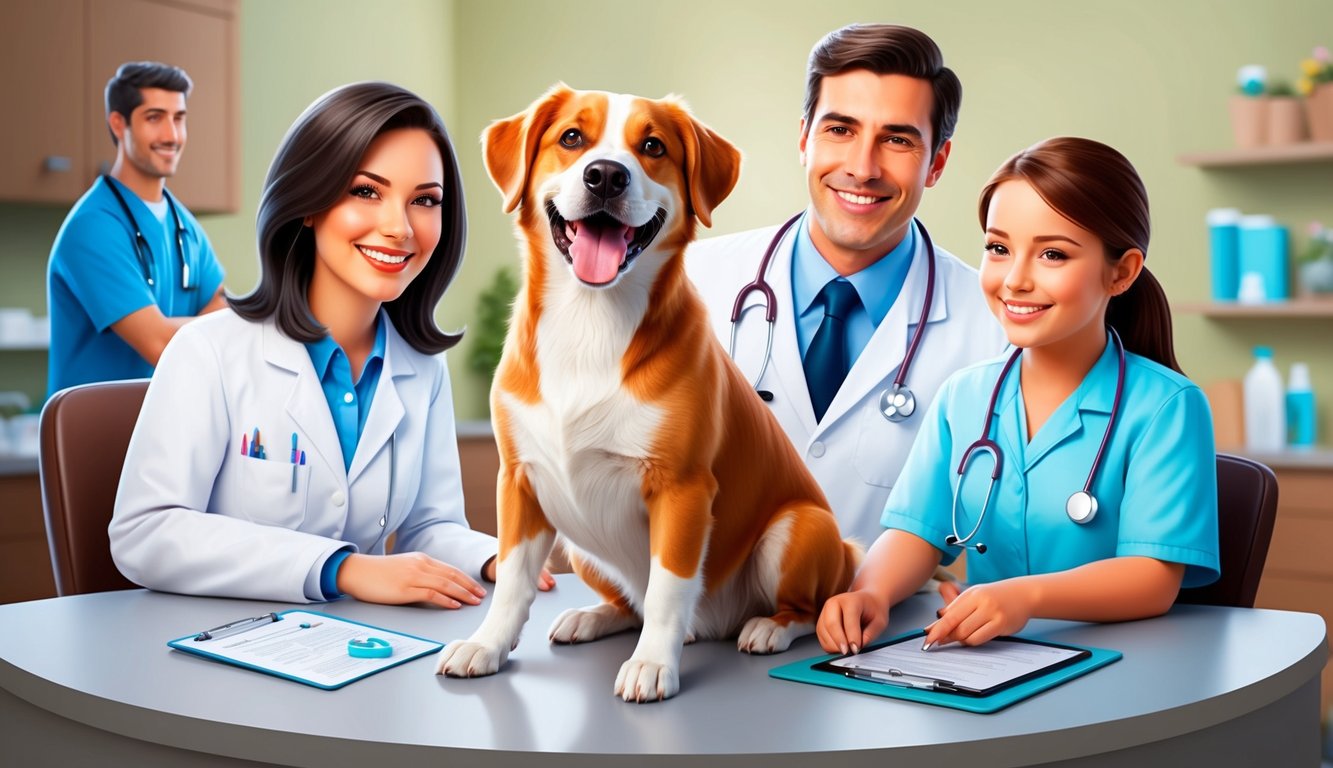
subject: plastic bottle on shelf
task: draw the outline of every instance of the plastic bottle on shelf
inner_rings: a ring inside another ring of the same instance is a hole
[[[1287,420],[1285,411],[1286,395],[1281,375],[1274,364],[1272,349],[1263,345],[1254,348],[1255,362],[1244,378],[1243,389],[1245,431],[1247,451],[1264,453],[1281,451],[1286,445]]]
[[[1316,418],[1315,399],[1311,384],[1308,364],[1298,361],[1291,366],[1286,395],[1286,408],[1288,443],[1295,447],[1310,447],[1316,444]]]

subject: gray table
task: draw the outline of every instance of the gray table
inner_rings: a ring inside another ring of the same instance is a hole
[[[994,715],[983,715],[769,679],[768,668],[819,653],[813,638],[800,641],[786,654],[770,657],[743,656],[727,643],[700,643],[684,649],[681,694],[665,703],[629,705],[611,695],[615,673],[636,642],[633,632],[581,646],[550,647],[544,636],[553,617],[565,607],[591,603],[591,593],[572,577],[562,575],[556,592],[538,598],[518,649],[498,676],[471,681],[435,677],[429,656],[331,693],[168,650],[165,640],[229,620],[293,606],[126,591],[0,606],[0,765],[298,765],[318,768],[445,765],[650,766],[803,766],[835,758],[837,766],[940,765],[1182,766],[1317,766],[1319,749],[1319,674],[1326,660],[1325,623],[1315,614],[1180,606],[1163,618],[1113,625],[1035,621],[1025,635],[1121,650],[1123,660]],[[445,641],[468,635],[484,615],[478,607],[455,612],[341,602],[322,607],[329,613]],[[897,628],[920,626],[932,617],[938,597],[915,596],[893,613]]]

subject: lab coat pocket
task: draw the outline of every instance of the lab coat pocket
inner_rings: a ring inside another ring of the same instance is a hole
[[[242,507],[245,516],[253,522],[297,530],[305,520],[311,467],[307,465],[295,465],[289,462],[245,457],[241,461],[237,478],[236,497],[243,500]]]
[[[853,464],[858,475],[865,483],[879,487],[890,488],[895,484],[903,466],[915,432],[903,425],[889,422],[879,410],[875,401],[863,404],[858,420],[860,424]]]

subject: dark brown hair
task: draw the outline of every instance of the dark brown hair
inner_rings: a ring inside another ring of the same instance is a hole
[[[1045,202],[1076,225],[1096,235],[1103,242],[1107,261],[1117,261],[1130,249],[1138,248],[1147,257],[1151,226],[1147,191],[1131,163],[1115,149],[1090,139],[1058,136],[1041,142],[1012,156],[994,173],[982,191],[979,204],[980,223],[984,231],[990,202],[998,185],[1016,179],[1028,182]],[[1126,349],[1181,373],[1174,353],[1171,314],[1163,288],[1145,266],[1128,290],[1110,300],[1104,321],[1119,333]]]
[[[328,331],[312,317],[306,297],[316,258],[314,231],[302,224],[305,218],[329,209],[345,195],[368,146],[382,133],[399,128],[422,128],[434,139],[443,160],[442,236],[422,273],[394,300],[383,304],[398,333],[416,350],[431,355],[453,347],[463,336],[440,331],[434,320],[434,310],[461,265],[466,235],[466,216],[458,162],[440,116],[427,102],[403,88],[383,82],[365,82],[340,87],[320,97],[298,117],[281,143],[270,168],[259,205],[257,224],[261,276],[259,285],[248,296],[227,299],[240,316],[257,322],[276,315],[276,324],[284,334],[304,344],[320,340]]]
[[[962,98],[961,83],[953,71],[945,67],[941,51],[931,38],[914,28],[884,24],[852,24],[830,32],[813,47],[808,60],[806,89],[803,109],[806,131],[810,129],[820,92],[823,78],[862,68],[878,75],[903,75],[930,81],[934,95],[931,116],[933,137],[932,158],[954,133]]]

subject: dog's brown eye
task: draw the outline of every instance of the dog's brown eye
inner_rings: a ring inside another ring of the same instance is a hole
[[[643,153],[651,157],[662,157],[666,152],[666,148],[662,141],[656,138],[648,138],[643,143],[641,149]]]
[[[569,129],[563,133],[560,139],[562,146],[569,148],[575,148],[581,146],[583,142],[583,137],[580,131],[576,129]]]

